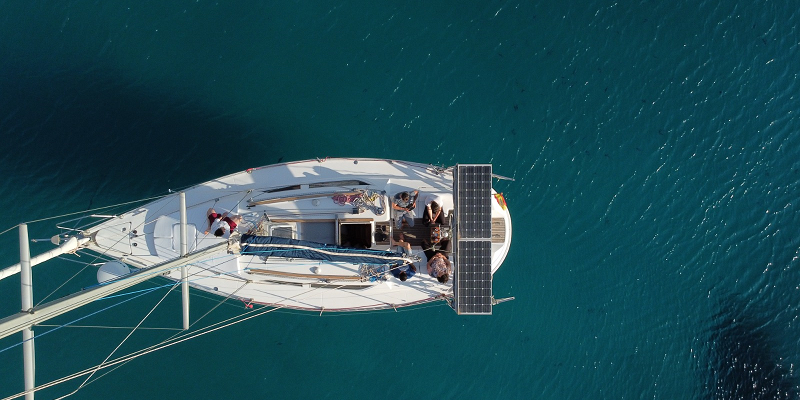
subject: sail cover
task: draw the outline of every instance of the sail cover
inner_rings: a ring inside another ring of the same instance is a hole
[[[322,243],[269,236],[243,235],[241,239],[242,249],[241,253],[249,255],[270,256],[315,260],[373,264],[386,264],[407,261],[401,254],[389,251],[350,248]]]

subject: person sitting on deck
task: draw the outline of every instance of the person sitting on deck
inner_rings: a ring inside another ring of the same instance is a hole
[[[415,189],[413,199],[406,191],[396,194],[393,199],[392,208],[395,213],[396,225],[397,229],[401,229],[404,220],[410,228],[414,226],[414,214],[413,212],[419,191]]]
[[[207,211],[207,217],[208,223],[207,228],[204,233],[208,235],[214,223],[218,223],[218,228],[214,231],[214,235],[221,238],[226,232],[233,233],[240,222],[241,223],[242,219],[241,215],[229,215],[229,212],[225,212],[220,215],[212,208]]]
[[[390,268],[390,272],[397,278],[402,281],[406,281],[414,276],[416,272],[416,268],[413,263],[410,263],[399,266],[394,266]],[[408,255],[411,255],[411,247],[410,243],[404,241],[404,237],[401,232],[399,241],[392,240],[391,246],[398,246],[398,252]]]
[[[427,270],[430,275],[435,278],[441,283],[447,283],[449,279],[449,275],[452,274],[452,266],[447,255],[447,248],[449,244],[449,240],[443,240],[439,242],[440,246],[439,250],[423,239],[422,244],[425,254],[428,261],[427,266]]]
[[[444,217],[441,206],[442,202],[441,198],[435,195],[431,195],[427,197],[425,202],[426,206],[425,210],[423,213],[423,226],[430,226],[431,223],[435,223],[440,225],[444,225]]]

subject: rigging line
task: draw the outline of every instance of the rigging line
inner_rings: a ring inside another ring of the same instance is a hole
[[[17,224],[1,232],[0,231],[0,236],[18,227],[20,225],[18,224]]]
[[[109,354],[97,368],[86,378],[82,384],[71,393],[70,393],[57,399],[59,400],[68,397],[75,393],[85,386],[87,381],[89,381],[100,368],[103,364],[107,362],[110,357],[123,345],[144,322],[155,310],[174,289],[180,283],[175,283],[164,295],[128,334]]]
[[[89,222],[83,225],[78,228],[72,230],[83,230],[83,229],[94,225],[98,225],[111,219],[107,217],[105,221],[97,222],[98,221],[93,222]],[[168,193],[160,197],[162,198],[167,197],[174,193],[178,193],[184,189],[179,189],[176,191],[168,188]],[[119,207],[123,205],[130,204],[128,203],[121,203],[116,205],[110,206],[108,207]],[[153,199],[157,199],[157,196],[152,198],[143,199],[139,201],[144,201]],[[73,220],[61,221],[60,224],[71,221]],[[83,216],[75,219],[78,220],[85,218],[85,216]],[[87,210],[86,212],[93,211],[91,210]],[[131,210],[123,211],[124,212],[128,212]],[[190,186],[185,186],[188,187]]]
[[[177,285],[175,283],[172,287],[153,308],[142,320],[136,327],[124,329],[134,329],[129,334],[109,355],[104,361],[105,362],[133,333],[137,329],[149,329],[172,330],[182,331],[182,329],[176,328],[143,328],[140,326],[144,321]],[[91,379],[94,374],[94,372],[76,389],[72,392],[68,394],[58,398],[58,400],[68,397],[74,394],[83,387],[84,387],[94,382],[128,363],[123,363],[93,379]],[[99,327],[102,328],[116,328],[114,327]]]
[[[225,263],[229,261],[229,258],[236,258],[236,254],[226,254],[219,257],[212,258],[207,261],[202,261],[202,263],[206,263],[212,261],[218,260],[225,259],[224,261],[220,261],[207,267],[201,264],[200,262],[185,264],[185,266],[190,267],[196,267],[202,270],[198,272],[193,272],[192,275],[198,274],[201,272],[207,272],[211,273],[216,274],[217,277],[221,275],[229,276],[238,280],[247,280],[247,279],[237,275],[235,273],[221,270],[217,270],[216,268]]]
[[[252,191],[252,189],[249,189],[245,191],[245,195],[236,203],[232,209],[237,209],[239,205]]]
[[[53,295],[57,291],[73,279],[84,270],[89,266],[87,265],[47,295],[41,300],[35,304],[36,307]],[[121,242],[126,236],[120,236],[114,243],[103,251],[98,253],[90,263],[93,263],[102,257],[107,255],[107,252],[111,250],[115,246]],[[156,213],[160,212],[165,206],[171,202],[166,201],[164,205],[156,211]],[[134,228],[136,229],[140,228],[143,223]],[[163,198],[169,195],[159,196]]]
[[[215,268],[228,260],[222,261],[217,264],[207,268],[195,263],[182,264],[174,267],[164,272],[176,270],[184,266],[189,267],[193,266],[202,270],[200,271],[193,272],[188,275],[191,277],[199,274],[202,272],[208,272],[216,274],[214,277],[219,277],[219,275],[230,275],[238,280],[236,281],[247,280],[245,278],[233,275],[229,272],[213,270]],[[117,280],[104,282],[89,286],[90,288],[92,287],[99,286],[122,280],[128,279],[131,277],[126,275],[121,277]],[[128,293],[110,295],[98,300],[101,300],[125,295],[137,292],[126,292]],[[233,256],[227,254],[220,257],[215,257],[209,260],[210,261],[231,257]],[[198,278],[190,281],[200,281],[198,280],[213,278],[210,276],[202,276]],[[157,286],[158,289],[172,285],[172,283],[169,284]]]
[[[203,272],[217,273],[216,279],[225,279],[219,276],[219,274],[232,277],[234,281],[246,281],[245,284],[232,293],[227,296],[227,298],[232,298],[232,296],[244,287],[248,283],[258,283],[237,275],[228,272],[215,270],[215,268],[223,263],[222,261],[217,264],[210,267],[205,267],[199,264],[186,264],[189,266],[195,266],[201,269],[202,271],[193,272],[189,276],[193,276],[198,275]],[[398,265],[392,268],[387,269],[384,273],[405,265],[413,264],[414,263],[408,260],[403,260],[403,264]],[[128,295],[135,292],[130,292],[123,294],[119,294],[106,297],[104,299]],[[321,289],[335,284],[332,282],[327,283],[329,284],[312,289],[313,290]],[[191,281],[198,281],[203,279],[207,279],[212,277],[201,277]],[[337,290],[342,287],[346,286],[346,284],[339,284],[338,288],[334,287],[333,290]],[[231,255],[225,255],[221,257],[216,257],[216,259],[223,259],[228,257]],[[250,265],[253,263],[253,259],[249,260],[246,265]],[[161,288],[169,286],[172,284],[169,284],[156,287]],[[302,295],[302,293],[297,295]]]
[[[138,295],[111,305],[99,310],[64,324],[60,326],[43,333],[36,335],[37,339],[41,337],[67,326],[84,319],[112,308],[142,296],[158,289],[159,288],[155,288],[148,292],[142,293]],[[23,341],[15,344],[7,347],[3,349],[0,349],[0,354],[10,349],[20,345],[25,342]]]
[[[106,217],[102,220],[98,221],[90,221],[85,224],[75,227],[70,230],[77,231],[83,231],[93,226],[96,226],[106,222],[111,221],[115,219],[115,217]],[[59,222],[56,226],[58,228],[65,229],[59,226],[59,225],[72,220],[67,221],[63,221]],[[81,217],[78,219],[82,219],[86,217]]]
[[[92,288],[106,285],[111,283],[120,281],[132,278],[132,274],[122,276],[117,279],[106,281],[88,286],[85,288]],[[164,272],[175,270],[184,266],[197,265],[192,263],[182,264],[169,269]],[[142,268],[140,270],[142,274],[152,274],[152,272],[144,271],[148,268]],[[111,296],[107,296],[103,298],[109,298],[116,297],[116,294]],[[222,257],[215,257],[218,258],[222,258],[230,256],[226,255]],[[199,272],[196,272],[191,274],[194,275]],[[158,286],[159,288],[166,286]]]
[[[76,252],[76,254],[79,258],[82,254],[88,257],[97,257],[101,262],[105,263],[105,262],[118,260],[110,256],[104,257],[100,256],[96,253],[93,253],[85,248],[79,248]],[[79,261],[72,260],[62,257],[62,259],[77,262]],[[94,263],[94,265],[100,265],[99,261],[98,263]]]
[[[217,303],[215,306],[205,313],[203,315],[190,325],[190,328],[199,322],[205,317],[229,299],[233,298],[234,295],[239,291],[245,287],[249,282],[245,282],[245,283],[240,286],[240,287]],[[172,339],[172,337],[167,339],[168,340]]]
[[[187,275],[187,279],[190,282],[196,282],[201,280],[213,278],[222,279],[218,276],[223,275],[227,276],[232,275],[232,277],[236,278],[235,280],[240,282],[244,280],[246,284],[251,282],[243,277],[236,276],[231,273],[222,271],[215,271],[211,269],[223,264],[221,262],[213,267],[206,268],[197,264],[184,264],[188,267],[194,266],[200,269],[200,271],[191,272]],[[215,273],[215,276],[200,276],[195,279],[188,279],[188,278],[192,277],[197,276],[203,272]],[[172,269],[173,270],[183,266],[179,266]],[[178,282],[182,280],[174,279]],[[165,285],[161,287],[168,286]]]
[[[188,333],[182,336],[174,337],[171,342],[163,341],[162,343],[145,348],[113,360],[103,365],[99,365],[96,369],[104,369],[119,364],[124,363],[144,355],[212,332],[272,312],[288,307],[285,305],[281,305],[271,308],[265,307],[259,310],[255,309],[244,314],[230,318],[208,326],[204,327],[193,333]],[[11,396],[7,397],[1,400],[8,400],[22,396],[28,393],[34,392],[60,384],[94,372],[96,367],[92,367],[78,372]],[[324,287],[325,286],[317,287],[284,299],[289,300],[304,295]],[[46,334],[60,328],[59,328],[44,333]],[[79,320],[88,317],[88,316],[77,319]],[[268,309],[263,311],[264,308]]]
[[[213,297],[203,295],[207,292],[201,291],[203,290],[199,290],[194,293],[189,293],[193,296],[207,300],[212,301],[216,301],[219,296],[217,295],[213,296]],[[240,308],[240,304],[233,304],[226,302],[222,303],[224,304],[231,307]]]
[[[206,292],[202,290],[198,290],[195,292],[190,294],[193,296],[210,301],[216,301],[219,296],[218,295],[206,296],[207,292]],[[235,308],[240,309],[240,304],[236,303],[233,304],[229,302],[225,302],[221,304],[223,304],[227,306]],[[255,283],[254,281],[250,284]]]
[[[220,328],[211,328],[218,325],[224,324],[248,314],[256,312],[256,310],[254,309],[243,314],[229,318],[225,320],[214,323],[205,327],[201,328],[193,333],[187,332],[184,336],[179,336],[175,339],[171,338],[166,340],[159,344],[154,345],[138,351],[145,351],[151,348],[158,346],[171,340],[178,340],[183,338],[203,331],[209,329],[216,330]],[[291,300],[297,297],[302,296],[327,286],[334,286],[333,282],[316,288],[313,288],[280,301]],[[287,307],[286,305],[281,305],[277,306],[273,305],[274,309],[271,311]],[[240,322],[239,321],[223,326],[228,326]],[[347,285],[338,285],[340,288]],[[250,316],[244,320],[252,318]],[[134,352],[130,355],[137,353],[138,352]]]
[[[130,278],[130,275],[124,275],[112,281],[108,281],[88,286],[90,288],[97,286],[105,285],[114,282]],[[112,248],[110,247],[101,253],[95,250],[87,249],[91,251],[95,251],[97,255],[93,261],[94,261],[106,254],[104,253]],[[174,270],[184,266],[196,265],[189,262],[189,264],[185,264],[177,265],[169,270]],[[229,257],[231,256],[227,254],[220,257],[215,257],[210,260],[212,260]],[[150,267],[144,268],[139,268],[139,270],[145,270]],[[116,242],[119,243],[119,241]]]
[[[105,253],[123,240],[124,236],[121,236],[115,243],[106,250],[101,253],[97,255],[92,259],[90,263],[85,266],[71,277],[60,285],[55,289],[53,290],[42,299],[36,303],[34,307],[38,306],[54,294],[61,288],[73,279],[87,268],[89,264],[93,264],[96,261],[101,257],[106,255]]]
[[[249,194],[252,190],[253,189],[249,189],[245,190],[239,190],[226,194],[220,196],[215,198],[213,203],[211,207],[212,208],[218,203],[219,199],[226,197],[232,196],[242,192],[246,192],[246,194]],[[207,200],[203,201],[189,205],[187,205],[187,209],[197,207],[209,201]],[[238,206],[239,203],[245,199],[243,197],[243,199],[239,201],[236,205]],[[245,198],[247,197],[246,195]]]
[[[90,265],[97,266],[98,264],[99,263],[91,264],[89,263],[76,260],[74,260],[67,258],[62,255],[63,256],[57,256],[56,258],[63,261],[75,263],[85,265]]]
[[[121,297],[142,292],[147,291],[151,291],[167,287],[174,286],[176,283],[170,283],[161,285],[154,287],[123,293],[119,293],[100,298],[94,301],[106,300],[117,297]],[[210,277],[200,277],[191,281],[198,281],[203,279],[207,279]]]
[[[338,287],[333,287],[332,290],[337,290],[348,285],[346,284],[335,284],[332,282],[328,282],[327,284],[317,287],[302,293],[296,295],[284,300],[290,300],[296,297],[301,296],[316,290],[325,288],[331,286],[338,285]],[[233,295],[244,287],[244,285],[238,289],[226,297],[230,297],[234,296]],[[258,284],[259,282],[250,281],[246,283],[253,283]],[[252,260],[247,262],[248,266],[253,262]],[[231,320],[237,317],[233,317],[233,318],[227,320]],[[239,280],[243,278],[237,277]],[[286,306],[281,306],[282,308]],[[221,323],[226,321],[221,321]],[[209,326],[213,326],[213,324]],[[390,303],[385,303],[388,304]]]
[[[221,329],[222,327],[226,327],[260,315],[287,307],[287,305],[273,305],[274,308],[262,313],[244,318],[238,321],[235,320],[248,314],[257,312],[255,310],[249,311],[242,315],[232,317],[199,329],[199,330],[194,333],[187,333],[174,339],[179,341],[188,340],[183,338],[193,338],[201,335],[207,333],[202,331],[210,329],[210,331]],[[316,288],[313,288],[280,301],[290,300],[302,296],[320,289],[327,286],[338,286],[338,288],[334,287],[335,290],[347,285],[345,284],[337,284],[330,283]],[[221,326],[212,329],[212,327],[223,324],[226,324]],[[168,339],[161,343],[165,343],[173,339]],[[158,344],[150,347],[160,346]],[[228,323],[228,321],[233,321],[235,322]]]
[[[145,292],[135,297],[110,306],[62,325],[38,324],[35,326],[48,327],[58,327],[56,328],[38,335],[37,337],[43,336],[55,330],[67,327],[84,328],[102,328],[131,329],[129,328],[121,327],[99,326],[76,326],[71,324],[121,304],[139,297],[143,295],[168,286],[172,286],[173,290],[177,284],[169,284],[156,287],[128,293],[122,295],[136,294],[134,293]],[[169,330],[174,330],[183,331],[182,329],[176,328],[140,328],[138,329]],[[23,342],[21,342],[1,350],[0,353],[1,353],[19,345]],[[244,285],[229,295],[228,298],[240,290]],[[119,296],[112,296],[110,297],[106,297],[101,300]],[[228,299],[226,297],[223,302]]]
[[[199,322],[209,314],[221,305],[226,303],[226,301],[236,294],[240,290],[250,282],[246,282],[235,291],[231,293],[220,301],[212,308],[190,325],[190,328]],[[110,370],[95,378],[90,381],[89,382],[89,378],[86,379],[89,383],[83,382],[87,385],[92,383],[109,374],[128,363],[128,360],[116,366]],[[163,343],[173,338],[181,333],[184,329],[174,329],[178,331],[174,335],[161,342]]]
[[[250,282],[246,282],[236,290],[224,298],[216,305],[191,324],[189,328],[193,326],[221,305],[226,304],[227,300],[231,298],[237,292],[246,286]],[[105,376],[115,371],[128,363],[127,361],[116,366],[110,370],[93,379],[89,381],[89,378],[87,378],[88,383],[85,382],[85,385],[91,384]],[[178,331],[171,337],[166,340],[171,339],[183,331],[183,329],[177,328],[159,328],[162,329],[169,329]],[[160,329],[158,328],[149,328],[152,329]],[[149,329],[147,328],[139,328],[142,329]]]
[[[92,264],[88,263],[86,265],[56,288],[53,290],[46,296],[38,302],[37,302],[35,306],[39,305],[68,283]],[[96,259],[92,261],[96,261],[97,257]]]
[[[108,368],[115,365],[126,362],[139,357],[150,353],[206,334],[255,317],[274,311],[279,308],[272,308],[250,316],[246,318],[223,325],[211,330],[200,332],[192,336],[184,336],[182,339],[171,342],[158,347],[154,346],[130,354],[111,361],[101,366],[97,366],[97,369],[101,369]],[[74,379],[92,373],[95,367],[92,367],[50,382],[2,399],[3,400],[9,400],[20,397],[26,394],[34,392],[54,386]]]
[[[144,348],[113,360],[103,365],[89,368],[50,382],[13,396],[8,397],[1,400],[7,400],[21,396],[25,394],[54,386],[90,373],[96,368],[101,369],[107,368],[118,364],[127,362],[141,356],[173,345],[232,325],[276,310],[282,307],[277,307],[263,311],[263,309],[255,310],[248,312],[248,314],[254,314],[238,321],[234,320],[243,316],[243,315],[236,316],[200,329],[198,331],[179,337],[171,342],[163,341],[161,343]],[[232,320],[234,321],[209,330],[203,331],[215,325],[219,325]]]
[[[273,308],[263,307],[268,309],[264,311],[258,311],[255,309],[244,314],[227,319],[202,328],[192,333],[187,332],[185,335],[173,335],[173,337],[160,343],[128,354],[101,365],[96,366],[50,382],[18,394],[6,398],[1,400],[9,400],[33,392],[53,386],[89,374],[93,374],[98,370],[108,368],[112,366],[124,363],[149,353],[213,332],[280,309],[287,308],[286,304],[282,305],[273,306]],[[64,325],[65,326],[83,319],[112,307],[126,302],[142,296],[147,293],[143,293],[139,295],[85,316]],[[330,284],[317,287],[292,296],[281,301],[291,300],[328,286],[334,286],[332,282]],[[59,327],[44,333],[40,337],[61,328]],[[20,344],[20,343],[0,351],[0,353]],[[340,288],[347,285],[338,285]]]
[[[134,329],[134,327],[114,326],[90,325],[72,325],[66,326],[50,324],[37,324],[36,327],[56,327],[60,326],[66,328],[75,328],[98,329]],[[137,329],[144,330],[162,330],[179,331],[183,329],[179,328],[157,327],[140,327]]]
[[[228,197],[244,192],[245,196],[236,203],[233,208],[237,208],[240,203],[252,192],[252,189],[248,189],[246,190],[239,190],[214,198],[214,202],[211,206],[212,209],[218,202],[220,198]],[[196,203],[187,206],[187,209],[199,206],[207,202],[208,200]]]
[[[408,306],[398,307],[389,303],[385,303],[393,307],[390,309],[386,308],[382,309],[372,309],[354,308],[344,309],[344,311],[351,313],[356,311],[360,315],[372,314],[376,313],[399,312],[415,311],[415,310],[424,308],[444,306],[447,303],[439,303],[446,300],[446,298],[438,296],[436,297],[422,300],[412,303]],[[339,314],[329,313],[328,312],[327,317],[343,317],[353,314],[337,313]]]
[[[169,284],[160,285],[155,287],[129,292],[107,296],[96,300],[97,301],[110,299],[112,298],[126,296],[142,292],[150,292],[167,287],[171,287],[167,294],[174,289],[174,287],[179,283],[167,283]],[[227,296],[223,301],[232,296],[237,292],[243,288],[247,284],[251,281],[247,281],[238,289],[232,293]],[[210,278],[201,276],[200,278],[189,280],[192,282],[198,281]],[[196,272],[189,275],[190,277],[199,274],[199,272]]]
[[[175,283],[167,283],[169,284],[160,285],[150,288],[129,292],[113,294],[96,300],[96,301],[120,297],[141,292],[172,286]],[[209,272],[208,270],[196,264],[189,263],[177,266],[167,271],[175,270],[184,266],[196,266],[201,269],[204,271],[193,272],[187,276],[190,277],[201,274],[199,272]],[[112,281],[108,281],[89,286],[88,288],[91,288],[131,278],[127,275]],[[200,276],[199,278],[190,280],[191,283],[205,279],[214,278],[210,276]],[[240,281],[245,278],[237,277],[236,281]],[[219,274],[228,274],[221,271]],[[226,256],[216,258],[221,258],[228,257]]]
[[[223,212],[219,218],[222,222],[223,216],[228,218],[228,214],[235,215],[231,214],[234,210],[238,211],[238,207],[241,202],[252,192],[252,189],[247,189],[249,190],[239,191],[239,193],[244,192],[245,194],[230,210],[230,212]],[[220,198],[216,198],[209,210],[214,208]],[[209,232],[205,232],[203,238],[200,240],[205,239]],[[213,224],[209,222],[207,226],[209,230]],[[235,192],[228,195],[229,196],[234,194],[238,192]],[[233,234],[233,230],[229,233]],[[202,204],[201,202],[197,205]]]
[[[25,222],[27,224],[31,224],[40,222],[64,217],[74,215],[92,212],[113,207],[125,205],[139,202],[162,198],[170,194],[163,195],[155,196],[117,204],[106,206],[101,207],[93,209],[63,214],[56,216],[43,218],[29,221]],[[20,225],[18,224],[0,233],[0,235],[4,234]]]
[[[207,312],[190,325],[190,329],[193,326],[217,308],[224,303],[229,299],[233,298],[234,295],[239,291],[245,287],[250,282],[246,282],[240,286],[237,290],[231,293],[220,301],[220,302]]]

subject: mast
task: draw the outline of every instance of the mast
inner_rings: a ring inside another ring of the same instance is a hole
[[[211,254],[227,251],[227,243],[223,242],[211,246],[207,248],[190,253],[186,257],[173,259],[138,271],[120,278],[120,279],[89,288],[73,294],[33,308],[30,312],[21,312],[0,320],[0,339],[20,331],[30,326],[42,323],[47,320],[109,295],[125,289],[143,281],[157,277],[167,271],[195,261]]]
[[[180,192],[179,196],[180,218],[180,257],[185,258],[188,252],[187,229],[187,221],[186,198],[185,192]],[[187,267],[185,263],[181,267],[182,306],[183,316],[183,330],[189,330],[189,291]]]
[[[23,223],[19,225],[20,262],[21,296],[22,313],[33,313],[32,273],[27,224]],[[32,325],[27,325],[22,329],[23,339],[23,357],[24,379],[25,396],[26,400],[34,400],[34,394],[32,390],[35,386],[35,363],[34,334],[32,329]]]
[[[63,254],[69,253],[76,250],[82,245],[88,242],[90,238],[82,237],[71,237],[59,246],[46,252],[32,258],[28,257],[30,267],[32,267]],[[19,263],[1,270],[0,271],[0,279],[4,279],[21,271],[21,264]]]

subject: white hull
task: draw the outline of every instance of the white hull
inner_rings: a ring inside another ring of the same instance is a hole
[[[342,244],[342,226],[354,224],[371,230],[371,249],[390,250],[389,243],[374,242],[374,229],[392,225],[391,198],[397,192],[419,190],[422,197],[434,193],[444,200],[445,213],[453,208],[453,171],[420,164],[378,159],[352,159],[348,158],[304,161],[267,166],[233,174],[186,189],[189,252],[197,251],[228,240],[203,233],[207,226],[206,212],[210,208],[242,215],[245,221],[236,229],[242,232],[259,223],[266,212],[270,222],[261,226],[271,234],[330,244]],[[402,307],[452,297],[452,281],[442,285],[425,272],[425,259],[420,246],[411,249],[423,260],[417,264],[418,274],[403,283],[389,274],[382,280],[359,279],[360,266],[356,264],[270,257],[265,260],[258,256],[240,254],[223,250],[193,262],[188,267],[190,286],[219,295],[232,297],[261,304],[315,311],[356,311]],[[179,199],[177,195],[160,199],[103,222],[86,230],[92,239],[87,248],[95,252],[119,259],[136,268],[146,268],[179,257],[180,247]],[[491,250],[492,274],[501,266],[509,249],[511,238],[511,221],[509,212],[493,196],[491,209],[494,237]],[[336,193],[346,193],[355,190],[369,190],[384,196],[359,209],[352,204],[339,204],[332,199]],[[180,280],[180,269],[165,274],[168,279]],[[424,208],[420,203],[416,211],[419,218]],[[254,273],[255,269],[270,272]]]

